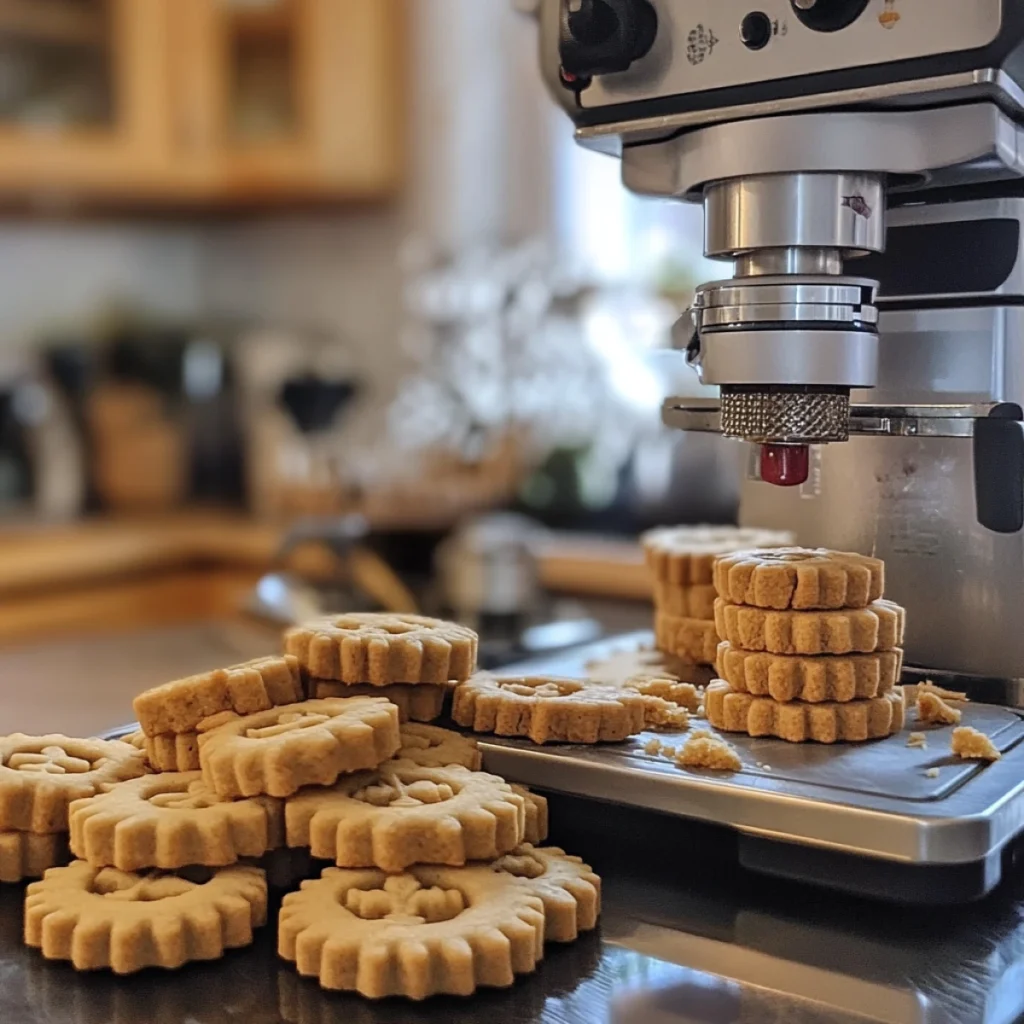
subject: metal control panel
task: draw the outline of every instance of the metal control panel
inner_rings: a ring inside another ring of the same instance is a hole
[[[649,52],[624,72],[598,75],[578,99],[584,109],[686,94],[979,49],[990,45],[998,36],[1003,23],[1003,0],[871,0],[848,3],[852,22],[837,30],[825,31],[804,22],[814,7],[843,8],[843,3],[820,1],[799,12],[799,0],[662,0],[651,0],[657,14],[657,34]]]

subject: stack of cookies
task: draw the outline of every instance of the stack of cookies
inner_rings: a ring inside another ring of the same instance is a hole
[[[396,704],[402,721],[430,722],[440,717],[450,685],[468,678],[475,669],[478,641],[474,631],[458,624],[415,615],[353,614],[327,617],[302,624],[285,632],[284,643],[286,654],[296,657],[308,681],[309,696],[325,698],[367,695],[382,696]]]
[[[421,619],[399,631],[388,617],[365,615],[314,623],[288,634],[293,653],[180,680],[139,696],[134,703],[145,728],[140,745],[153,753],[174,749],[175,765],[163,771],[136,744],[16,735],[0,739],[0,826],[45,835],[68,833],[75,860],[65,868],[61,851],[22,859],[3,874],[9,880],[46,874],[25,892],[25,943],[83,970],[107,968],[124,975],[151,966],[174,968],[249,944],[267,918],[269,868],[281,860],[292,872],[276,872],[286,895],[277,921],[279,954],[328,989],[356,991],[368,997],[469,994],[479,986],[505,986],[538,966],[546,941],[568,942],[597,924],[601,880],[578,858],[538,845],[548,835],[545,799],[483,771],[476,740],[430,725],[400,721],[400,704],[376,694],[397,686],[447,689],[442,681],[474,670],[476,637],[459,626]],[[374,695],[309,698],[311,667],[328,670],[337,685],[374,687]],[[179,741],[157,737],[190,737],[180,747],[198,750],[198,770],[178,770]],[[283,704],[288,679],[299,688],[298,699]],[[0,832],[0,868],[5,867],[5,836]],[[334,864],[321,872],[313,857]]]
[[[149,690],[135,698],[133,707],[143,735],[142,743],[150,764],[156,771],[179,772],[199,770],[199,723],[223,713],[250,714],[303,700],[305,693],[298,662],[294,657],[269,657],[175,681]]]
[[[0,882],[14,883],[26,878],[40,877],[47,869],[68,863],[69,807],[73,801],[93,796],[107,786],[140,776],[147,770],[144,753],[129,743],[71,738],[61,735],[32,737],[20,733],[0,738]]]
[[[726,553],[758,547],[770,548],[792,543],[792,535],[784,532],[724,526],[679,526],[660,528],[646,532],[641,539],[647,563],[654,577],[655,634],[657,649],[687,665],[714,665],[719,637],[716,631],[714,604],[716,596],[712,574],[715,557]]]
[[[706,687],[705,714],[717,729],[800,742],[863,741],[887,736],[902,729],[904,718],[903,691],[896,686],[901,672],[905,614],[901,607],[884,599],[884,566],[880,560],[856,554],[798,548],[741,551],[719,557],[714,568],[716,624],[721,638],[716,662],[721,678]]]

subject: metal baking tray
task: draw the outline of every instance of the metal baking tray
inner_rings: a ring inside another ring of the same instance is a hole
[[[583,746],[564,744],[535,745],[528,740],[478,736],[486,770],[545,791],[640,808],[731,830],[736,836],[738,861],[752,870],[885,899],[917,903],[959,903],[982,897],[999,883],[1007,866],[1024,854],[1024,764],[1024,711],[973,701],[962,706],[963,723],[989,735],[1003,756],[993,764],[962,761],[949,753],[949,729],[924,727],[910,720],[902,733],[865,744],[793,744],[777,739],[724,734],[738,752],[744,767],[737,774],[685,768],[643,750],[652,737],[674,746],[684,741],[686,733],[645,732],[623,743]],[[500,674],[584,676],[598,663],[614,676],[654,667],[660,662],[649,632],[638,632],[505,667]],[[910,730],[927,733],[927,748],[906,746]],[[111,730],[106,736],[121,736],[138,727],[133,725]],[[710,670],[696,670],[695,682],[710,679]],[[938,768],[935,779],[925,773]]]
[[[924,727],[910,720],[902,733],[865,744],[793,744],[780,740],[725,734],[744,764],[737,774],[682,768],[643,749],[653,735],[670,745],[681,742],[686,734],[644,733],[624,743],[599,746],[537,745],[525,740],[481,737],[485,768],[510,779],[553,791],[623,804],[727,827],[740,835],[739,858],[753,868],[871,894],[919,902],[958,901],[983,895],[1000,881],[1007,851],[1024,828],[1024,717],[1019,710],[978,703],[962,704],[963,723],[987,734],[1004,756],[993,764],[960,761],[949,753],[949,729]],[[650,649],[649,632],[591,644],[568,653],[506,667],[501,674],[584,675],[591,664]],[[909,730],[927,732],[928,746],[924,749],[906,746]],[[880,873],[865,869],[865,859],[885,868]],[[905,868],[933,869],[915,874]],[[936,779],[925,773],[937,767]]]

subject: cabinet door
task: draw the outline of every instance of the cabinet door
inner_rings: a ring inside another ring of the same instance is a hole
[[[393,193],[402,169],[401,126],[404,26],[402,0],[174,0],[176,136],[193,173],[203,173],[215,194],[228,200],[379,197]]]
[[[110,193],[120,199],[158,194],[176,183],[170,156],[169,105],[171,83],[166,45],[166,0],[1,0],[0,5],[0,192],[7,194]]]

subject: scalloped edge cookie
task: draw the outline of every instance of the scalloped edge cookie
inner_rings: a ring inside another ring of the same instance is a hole
[[[706,689],[705,710],[709,723],[717,729],[729,732],[745,733],[753,737],[772,736],[794,743],[809,741],[827,744],[838,742],[859,742],[886,737],[902,730],[905,718],[904,695],[899,688],[881,697],[838,703],[807,704],[800,702],[780,703],[767,698],[733,691],[725,681],[716,681]]]
[[[56,734],[37,736],[15,733],[0,738],[0,831],[20,831],[41,834],[68,832],[68,807],[74,800],[95,795],[105,786],[142,775],[147,771],[145,753],[128,743],[95,739],[79,739]],[[20,754],[36,755],[49,747],[60,747],[74,758],[88,761],[94,765],[92,771],[61,774],[23,771],[10,767],[9,762]]]
[[[339,699],[322,699],[281,706],[248,716],[214,717],[212,723],[200,723],[200,765],[205,781],[220,798],[231,799],[261,795],[287,797],[306,785],[330,786],[341,774],[372,768],[391,757],[400,747],[398,708],[383,698],[352,697]],[[293,727],[289,719],[311,718],[313,725]]]
[[[461,625],[423,616],[374,613],[352,613],[325,617],[301,624],[286,631],[284,635],[285,650],[296,657],[311,677],[322,680],[336,680],[347,683],[386,686],[399,683],[444,685],[450,681],[468,678],[475,670],[478,639],[475,632]]]
[[[820,548],[785,547],[768,551],[750,550],[723,555],[717,559],[714,568],[714,584],[719,596],[735,604],[779,610],[833,610],[864,607],[881,598],[884,592],[884,563],[879,559],[850,552],[841,552]]]
[[[287,844],[293,847],[310,847],[313,856],[330,859],[343,868],[376,868],[395,873],[420,862],[458,866],[470,860],[491,860],[514,848],[522,841],[525,818],[524,800],[500,777],[454,765],[441,768],[421,766],[411,762],[391,761],[374,771],[344,778],[330,788],[305,790],[285,802]],[[450,788],[454,796],[435,803],[409,801],[380,807],[355,796],[362,790],[384,784],[406,791],[420,781]]]
[[[305,695],[298,660],[290,655],[267,657],[173,681],[143,692],[133,699],[133,708],[144,733],[150,737],[162,734],[195,732],[201,721],[222,712],[232,712],[245,715],[304,700]]]
[[[110,969],[116,974],[131,974],[149,966],[175,970],[190,961],[219,959],[227,949],[251,945],[254,929],[266,923],[267,889],[262,870],[238,865],[216,870],[207,882],[196,884],[177,876],[160,873],[142,876],[74,861],[70,866],[48,870],[42,881],[28,885],[25,902],[24,935],[25,944],[40,949],[46,959],[68,961],[79,971]],[[168,894],[162,898],[131,899],[132,889],[162,886]]]
[[[770,697],[780,703],[798,700],[810,703],[843,702],[880,696],[892,690],[901,677],[904,651],[900,648],[868,654],[799,656],[744,651],[734,647],[726,640],[719,645],[717,663],[719,674],[735,691]]]
[[[901,647],[904,639],[905,611],[901,606],[883,599],[875,602],[865,608],[833,611],[775,611],[731,604],[720,598],[716,601],[716,625],[720,637],[734,646],[748,651],[790,655],[803,655],[869,653]]]
[[[109,866],[128,872],[151,868],[173,870],[191,865],[220,866],[231,864],[244,857],[257,857],[284,844],[284,804],[271,797],[257,797],[234,801],[222,801],[207,787],[200,772],[152,774],[119,784],[92,798],[75,801],[70,808],[71,850],[80,858],[97,867]],[[170,806],[167,801],[181,798],[195,805],[190,807]]]
[[[645,708],[650,699],[637,692],[578,679],[565,679],[549,676],[523,677],[502,677],[481,673],[455,687],[451,717],[458,725],[501,736],[524,736],[539,744],[550,742],[582,743],[617,742],[645,730]],[[546,686],[559,688],[558,694],[532,692]]]
[[[438,994],[470,996],[478,987],[509,987],[517,974],[532,972],[543,956],[545,920],[543,899],[514,876],[486,865],[456,868],[438,868],[419,865],[400,875],[388,875],[379,870],[326,868],[320,879],[304,882],[299,891],[285,896],[279,917],[278,952],[283,959],[294,962],[299,975],[317,978],[324,989],[357,992],[370,999],[398,996],[419,1000]],[[429,921],[421,916],[392,914],[376,920],[363,918],[347,906],[352,890],[385,891],[411,885],[420,889],[426,901],[436,902],[456,889],[464,906],[452,918]]]
[[[641,535],[640,540],[644,550],[646,561],[656,580],[678,586],[704,586],[713,584],[713,563],[718,556],[735,551],[761,547],[770,548],[791,545],[794,540],[792,532],[728,526],[678,526],[656,528]]]

